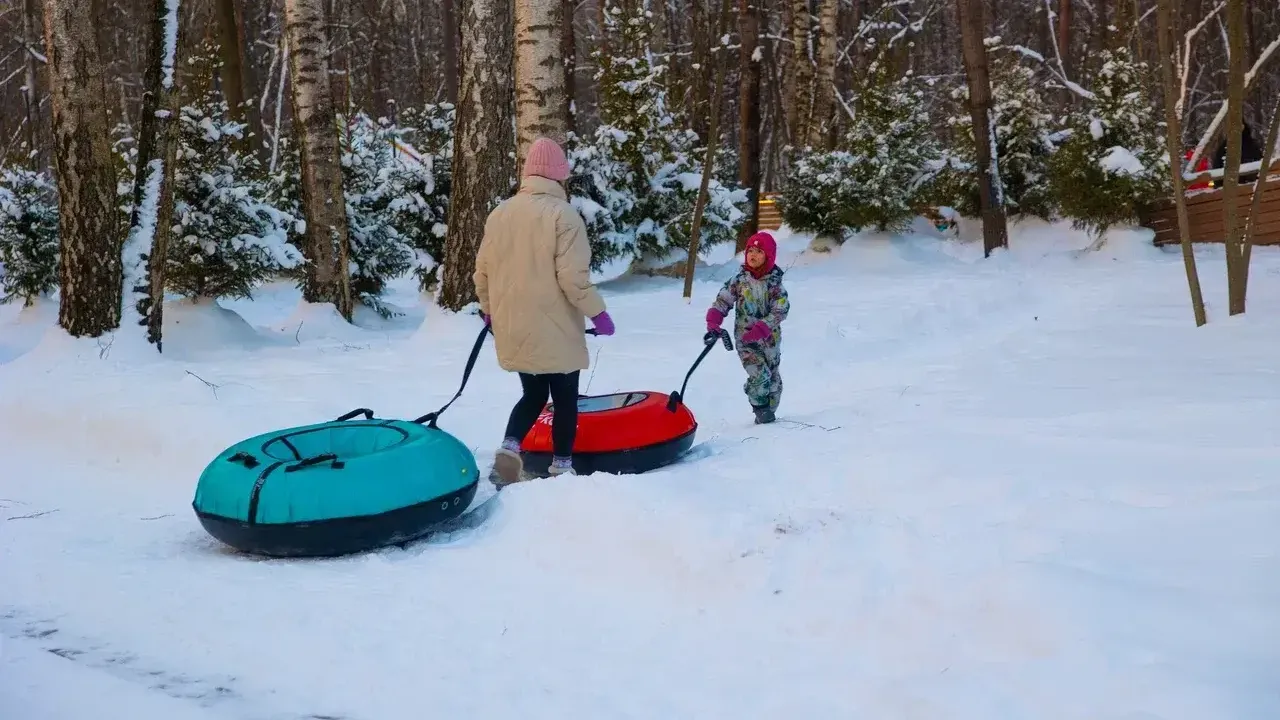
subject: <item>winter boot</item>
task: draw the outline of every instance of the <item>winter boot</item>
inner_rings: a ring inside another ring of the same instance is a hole
[[[755,424],[766,424],[774,422],[776,418],[774,413],[768,406],[759,407],[753,406],[753,410],[755,417]]]
[[[556,476],[566,474],[576,474],[572,465],[572,457],[553,457],[551,464],[549,465],[548,472],[549,476]]]
[[[522,477],[523,465],[519,441],[512,438],[506,438],[496,452],[492,471],[490,475],[490,480],[495,486],[500,488],[506,485],[519,481]]]

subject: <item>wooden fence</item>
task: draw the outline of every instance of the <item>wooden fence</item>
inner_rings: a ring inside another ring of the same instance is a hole
[[[1195,243],[1224,243],[1225,239],[1223,216],[1225,199],[1223,189],[1196,191],[1186,197],[1191,240]],[[1262,195],[1259,206],[1259,213],[1252,241],[1254,245],[1280,245],[1280,177],[1272,176],[1258,188]],[[1156,235],[1155,245],[1178,244],[1180,237],[1175,204],[1172,199],[1165,199],[1140,212],[1141,224],[1155,231]],[[1238,185],[1235,195],[1238,211],[1239,222],[1243,225],[1248,219],[1254,189],[1258,182]]]

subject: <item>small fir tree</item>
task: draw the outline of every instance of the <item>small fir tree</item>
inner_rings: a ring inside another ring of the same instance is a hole
[[[24,307],[32,306],[37,299],[52,293],[58,284],[59,238],[57,195],[56,187],[45,174],[18,167],[0,168],[0,288],[3,292],[3,302],[8,303],[22,298]]]
[[[1098,239],[1113,224],[1138,222],[1138,208],[1169,191],[1168,158],[1161,141],[1162,123],[1156,118],[1156,108],[1149,98],[1147,65],[1134,62],[1127,47],[1121,46],[1101,51],[1099,58],[1101,65],[1094,86],[1095,101],[1069,115],[1067,137],[1050,161],[1050,188],[1059,201],[1063,215],[1072,219],[1074,227],[1087,230]]]
[[[892,79],[886,62],[876,59],[869,69],[864,86],[857,99],[857,108],[849,131],[834,152],[812,152],[796,160],[787,178],[778,203],[785,222],[794,229],[843,238],[844,231],[874,227],[879,230],[898,231],[905,229],[915,215],[915,209],[930,193],[937,174],[940,153],[926,108],[924,92],[912,75]]]
[[[681,123],[669,106],[664,81],[667,69],[649,47],[652,14],[643,2],[623,7],[608,1],[604,13],[610,37],[607,51],[594,51],[598,66],[601,123],[588,143],[573,136],[568,149],[575,176],[570,183],[571,201],[585,219],[593,249],[593,267],[618,257],[661,258],[688,248],[689,232],[702,172],[697,134],[681,129]],[[735,239],[736,224],[744,217],[746,193],[734,185],[714,180],[710,185],[700,245],[707,247]]]
[[[398,225],[416,252],[415,273],[419,280],[420,289],[425,292],[433,292],[438,282],[439,261],[443,258],[451,184],[451,171],[456,110],[452,104],[442,103],[407,109],[400,114],[399,122],[411,144],[401,139],[407,150],[428,171],[411,173],[405,182],[405,193],[397,207]]]
[[[301,254],[287,242],[287,232],[297,219],[271,205],[265,170],[252,152],[243,152],[246,126],[230,119],[227,102],[212,85],[222,63],[215,44],[206,42],[190,59],[191,98],[179,111],[178,146],[175,159],[173,233],[167,249],[166,288],[187,298],[251,297],[254,287],[304,262]]]
[[[1040,94],[1035,70],[1020,64],[1015,54],[992,55],[992,123],[995,129],[997,154],[1006,210],[1011,215],[1018,214],[1052,220],[1057,209],[1049,184],[1049,161],[1054,148],[1048,138],[1052,131],[1053,116],[1045,111],[1046,103]],[[952,92],[956,112],[947,120],[955,138],[953,156],[960,166],[971,168],[977,164],[967,86],[962,84]],[[971,171],[950,173],[947,201],[964,216],[977,217],[980,213],[978,177]]]

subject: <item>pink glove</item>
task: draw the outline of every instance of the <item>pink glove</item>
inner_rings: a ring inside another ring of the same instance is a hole
[[[707,310],[706,318],[707,328],[708,332],[714,332],[720,330],[722,323],[726,316],[714,307]]]
[[[491,318],[489,315],[482,312],[481,315],[485,326],[487,327],[491,325]]]
[[[768,325],[761,320],[757,320],[753,325],[751,325],[741,338],[741,342],[748,344],[759,342],[771,336],[772,332]]]

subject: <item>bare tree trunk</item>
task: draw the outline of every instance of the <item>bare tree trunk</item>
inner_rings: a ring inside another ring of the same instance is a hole
[[[1158,0],[1157,33],[1164,97],[1166,124],[1166,145],[1171,161],[1172,184],[1185,270],[1197,328],[1207,322],[1204,303],[1190,235],[1190,227],[1183,180],[1181,163],[1177,159],[1181,157],[1181,121],[1175,100],[1181,93],[1174,81],[1173,52],[1180,52],[1172,41],[1172,20],[1174,0]]]
[[[1072,18],[1072,0],[1059,0],[1058,34],[1056,40],[1061,59],[1062,69],[1066,77],[1071,77],[1072,59],[1071,50],[1072,34],[1071,30]]]
[[[1250,265],[1254,234],[1261,201],[1266,180],[1271,170],[1271,160],[1275,154],[1277,139],[1280,134],[1280,100],[1278,100],[1268,127],[1267,135],[1263,145],[1263,152],[1250,206],[1250,211],[1244,232],[1241,264],[1245,270],[1242,279],[1241,295],[1247,297],[1247,292],[1249,276],[1248,271]]]
[[[740,70],[739,129],[739,182],[747,191],[750,208],[748,217],[740,229],[736,241],[736,252],[743,252],[748,239],[757,232],[759,224],[759,209],[758,200],[761,181],[761,139],[760,132],[761,118],[760,103],[761,75],[760,48],[759,44],[761,12],[758,3],[763,0],[738,0],[740,47],[739,60]]]
[[[61,259],[59,268],[60,294],[59,325],[74,337],[95,337],[117,328],[121,319],[122,285],[122,224],[115,197],[116,177],[108,127],[106,92],[96,30],[95,0],[44,0],[45,45],[48,61],[56,176],[60,202],[59,223]]]
[[[461,81],[453,150],[454,161],[450,207],[440,301],[443,307],[456,311],[476,299],[473,277],[476,254],[483,236],[485,222],[496,201],[510,191],[513,172],[510,156],[514,143],[511,119],[514,100],[512,84],[511,0],[470,0],[461,19]]]
[[[514,76],[516,119],[517,165],[522,166],[531,143],[541,135],[561,143],[565,141],[567,127],[564,113],[565,95],[565,73],[561,55],[563,7],[563,0],[514,0],[514,15],[515,19]]]
[[[457,47],[459,30],[458,25],[458,4],[467,0],[442,0],[442,13],[444,17],[443,29],[444,41],[444,53],[446,97],[449,103],[456,104],[458,100],[459,72],[460,72]]]
[[[321,0],[285,0],[286,26],[289,45],[290,77],[294,114],[295,136],[300,139],[301,169],[301,200],[306,222],[305,248],[308,261],[302,299],[311,303],[333,302],[343,317],[350,321],[353,309],[347,263],[349,241],[338,140],[336,111],[329,70],[329,46]]]
[[[574,0],[562,0],[562,9],[563,27],[561,45],[561,54],[563,62],[565,79],[564,92],[564,105],[565,127],[567,132],[576,132],[576,67],[577,63],[576,52],[576,38],[574,24],[576,4]]]
[[[718,48],[714,55],[715,70],[707,141],[702,175],[690,232],[684,277],[683,296],[687,302],[691,297],[692,286],[700,242],[701,224],[707,198],[710,177],[713,173],[715,156],[719,143],[720,108],[724,94],[721,90],[725,81],[725,76],[729,63],[728,50],[720,40],[728,31],[730,0],[720,0],[721,7],[717,26],[716,41]]]
[[[1227,0],[1226,17],[1228,40],[1235,50],[1230,53],[1228,75],[1228,94],[1226,128],[1227,148],[1223,179],[1222,196],[1224,200],[1224,230],[1226,234],[1226,255],[1229,315],[1245,313],[1244,277],[1248,275],[1248,268],[1241,265],[1244,258],[1241,228],[1238,215],[1237,191],[1239,184],[1239,168],[1241,163],[1244,92],[1244,0]]]
[[[957,0],[957,10],[961,32],[963,54],[970,99],[970,111],[976,148],[977,170],[979,177],[979,191],[983,220],[984,256],[989,256],[992,251],[1008,245],[1007,228],[994,128],[990,111],[991,95],[985,44],[986,24],[984,17],[984,0]]]
[[[220,52],[223,63],[221,74],[222,92],[227,101],[232,119],[248,123],[250,127],[257,127],[257,119],[249,116],[253,114],[252,104],[245,106],[246,101],[250,99],[243,13],[237,0],[216,0],[217,23],[219,32]]]
[[[38,80],[38,68],[35,50],[41,43],[38,30],[39,13],[37,0],[24,0],[23,23],[23,41],[25,45],[25,72],[23,94],[26,116],[28,150],[30,166],[36,170],[42,170],[45,166],[41,159],[43,154],[42,147],[40,109],[40,96]]]
[[[838,0],[821,0],[819,20],[819,39],[817,50],[816,74],[814,81],[812,116],[809,124],[808,145],[814,148],[824,148],[828,146],[829,124],[835,101],[835,88],[834,84],[836,56],[838,8]]]
[[[797,149],[801,148],[808,138],[808,124],[812,111],[813,69],[809,54],[810,34],[809,0],[790,0],[792,53],[788,68],[786,84],[787,130],[788,143]]]

